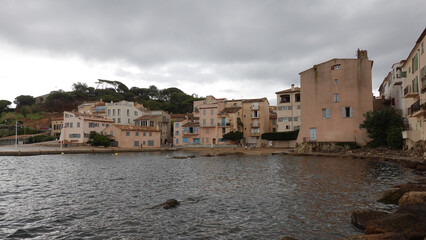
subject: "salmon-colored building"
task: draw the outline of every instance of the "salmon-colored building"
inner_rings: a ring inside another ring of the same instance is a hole
[[[325,142],[355,142],[359,145],[365,145],[369,140],[364,129],[360,129],[360,125],[364,120],[363,114],[373,110],[372,81],[371,69],[372,71],[373,61],[368,59],[367,51],[363,50],[357,50],[357,59],[333,59],[323,63],[316,65],[309,69],[300,73],[301,95],[304,96],[301,100],[301,128],[296,142],[300,143],[308,141]]]
[[[111,145],[116,146],[122,148],[126,148],[151,149],[160,148],[161,144],[161,132],[153,127],[145,127],[129,125],[125,125],[111,124],[102,132],[106,135],[112,140]]]

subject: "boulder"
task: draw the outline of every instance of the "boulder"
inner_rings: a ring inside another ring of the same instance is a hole
[[[354,211],[351,215],[351,223],[361,230],[365,230],[367,222],[373,220],[380,218],[388,214],[388,213],[380,211],[370,210],[357,210],[359,211]]]
[[[400,206],[396,212],[374,220],[368,221],[365,232],[368,234],[375,234],[394,232],[399,236],[395,239],[422,239],[426,237],[426,203],[417,203],[415,204],[409,204]]]
[[[394,238],[396,234],[394,233],[380,233],[382,234],[377,234],[359,235],[346,237],[341,240],[385,240],[396,239]]]
[[[382,197],[377,201],[380,202],[387,204],[398,204],[399,199],[401,198],[404,193],[400,188],[394,188],[392,189],[387,191],[383,193]]]
[[[181,203],[175,199],[170,199],[168,200],[162,204],[161,205],[164,209],[168,209],[176,207]]]
[[[426,192],[413,191],[405,193],[400,199],[399,202],[399,206],[410,204],[419,203],[425,203],[426,201]]]

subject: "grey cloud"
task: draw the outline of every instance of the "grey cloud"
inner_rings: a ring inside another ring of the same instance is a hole
[[[118,71],[120,76],[177,84],[181,81],[211,81],[215,78],[243,81],[262,81],[266,83],[281,81],[288,84],[298,79],[298,73],[310,67],[314,64],[334,58],[355,57],[356,48],[368,49],[370,58],[374,59],[374,86],[378,86],[393,63],[405,58],[424,27],[425,15],[419,6],[424,6],[423,0],[388,2],[384,0],[370,1],[274,1],[270,0],[256,1],[97,1],[52,1],[40,0],[38,1],[0,1],[0,39],[23,48],[44,50],[59,54],[76,54],[85,59],[97,61],[123,61],[139,67],[145,73],[137,74]],[[212,74],[200,74],[200,69],[190,69],[187,64],[197,63],[212,69]],[[151,73],[166,65],[171,66],[169,77]]]

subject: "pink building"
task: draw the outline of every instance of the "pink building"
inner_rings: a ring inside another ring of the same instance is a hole
[[[161,144],[161,132],[152,127],[145,127],[129,125],[120,125],[114,124],[109,126],[104,130],[104,134],[110,137],[112,146],[116,146],[122,148],[134,148],[151,149],[160,148]]]
[[[200,130],[199,119],[191,116],[187,116],[186,118],[177,120],[174,123],[174,144],[175,146],[179,146],[191,144],[200,144]]]
[[[63,128],[61,129],[61,133],[60,140],[65,142],[80,143],[86,143],[89,139],[89,135],[92,130],[100,134],[101,134],[104,129],[114,122],[113,121],[105,118],[93,115],[84,114],[73,112],[64,112]]]
[[[373,104],[371,72],[373,61],[369,60],[365,50],[358,50],[357,55],[357,59],[335,59],[316,65],[309,69],[300,73],[301,89],[301,95],[304,96],[301,100],[301,128],[299,133],[297,142],[300,143],[307,141],[326,142],[355,142],[359,145],[365,145],[369,140],[364,129],[360,129],[360,125],[364,120],[363,114],[373,110]]]

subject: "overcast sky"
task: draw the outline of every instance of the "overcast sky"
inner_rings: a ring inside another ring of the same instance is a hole
[[[343,0],[277,1],[259,0],[255,1],[243,0],[237,1],[169,0],[136,1],[78,0],[67,1],[55,0],[0,0],[0,98],[12,101],[19,95],[39,96],[60,89],[70,92],[73,83],[82,82],[94,87],[97,79],[119,80],[129,87],[148,87],[153,84],[159,88],[177,87],[189,94],[195,93],[201,96],[211,95],[230,99],[267,97],[271,104],[276,104],[275,92],[289,88],[292,83],[299,85],[299,73],[319,63],[335,58],[355,58],[357,48],[366,49],[370,59],[374,60],[373,73],[373,90],[377,90],[381,82],[390,70],[392,64],[406,58],[426,25],[426,2],[422,0],[365,0],[347,1]]]

